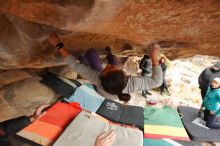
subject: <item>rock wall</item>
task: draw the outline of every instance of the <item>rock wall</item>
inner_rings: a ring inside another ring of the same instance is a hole
[[[207,55],[220,56],[220,0],[195,0],[191,1],[181,0],[89,0],[0,0],[0,69],[25,68],[27,67],[32,68],[59,65],[64,63],[56,53],[54,49],[48,44],[46,40],[48,33],[56,31],[61,36],[67,48],[75,48],[69,50],[75,52],[82,52],[89,48],[93,47],[99,49],[101,55],[103,53],[102,48],[110,45],[115,52],[120,52],[127,43],[131,45],[135,48],[129,52],[132,54],[137,52],[142,55],[144,47],[153,41],[158,41],[163,48],[163,53],[172,59],[190,56],[194,54],[203,54]]]

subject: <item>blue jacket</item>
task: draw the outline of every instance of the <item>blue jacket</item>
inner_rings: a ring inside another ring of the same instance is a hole
[[[211,111],[215,111],[215,114],[219,116],[220,116],[220,88],[216,89],[213,89],[213,90],[209,87],[207,91],[206,95],[202,104],[203,107],[206,107],[204,108]]]

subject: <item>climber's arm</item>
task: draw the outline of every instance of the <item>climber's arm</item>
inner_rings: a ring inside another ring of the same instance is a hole
[[[48,37],[48,42],[52,45],[56,47],[64,58],[68,57],[70,54],[64,47],[64,46],[60,39],[57,35],[56,33],[50,33]]]
[[[62,48],[60,48],[59,51],[61,55],[65,58],[67,58],[70,54],[64,47]]]
[[[56,33],[50,33],[48,37],[48,41],[49,43],[57,48],[61,54],[65,59],[68,65],[80,75],[84,78],[90,81],[91,83],[96,84],[99,82],[99,78],[100,72],[94,70],[89,67],[85,66],[84,64],[80,64],[76,61],[75,57],[74,57],[65,49],[63,44],[60,39],[57,35]]]
[[[132,93],[136,91],[139,91],[147,89],[152,89],[161,86],[163,79],[162,79],[163,77],[162,70],[159,64],[157,57],[159,55],[160,51],[160,46],[157,44],[154,43],[149,46],[148,52],[152,61],[152,75],[151,77],[137,76],[130,76],[128,80],[127,86],[126,87],[123,91],[125,92],[123,93]]]

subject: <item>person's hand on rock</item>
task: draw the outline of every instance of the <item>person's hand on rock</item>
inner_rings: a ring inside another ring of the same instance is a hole
[[[55,33],[50,33],[48,36],[48,41],[51,45],[55,46],[61,42],[59,36]]]

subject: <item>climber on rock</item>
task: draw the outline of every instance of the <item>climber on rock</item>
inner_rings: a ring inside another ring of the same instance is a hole
[[[150,89],[158,87],[162,84],[162,72],[161,68],[157,59],[160,49],[159,45],[154,43],[149,46],[149,55],[152,61],[152,76],[150,77],[134,76],[126,76],[124,72],[114,65],[108,64],[102,71],[98,71],[86,66],[82,64],[77,63],[75,58],[71,55],[69,53],[64,47],[64,45],[59,38],[55,33],[51,33],[48,38],[49,43],[58,49],[61,54],[65,59],[68,65],[72,68],[80,75],[84,78],[89,80],[91,83],[95,85],[95,88],[99,94],[100,94],[106,98],[111,99],[118,99],[125,102],[127,102],[131,99],[130,93],[147,89],[149,90]]]
[[[201,88],[201,93],[202,99],[204,99],[208,88],[212,79],[214,79],[216,77],[220,77],[220,63],[216,63],[218,64],[215,64],[212,66],[203,70],[201,74],[200,73],[198,80],[200,90]]]

